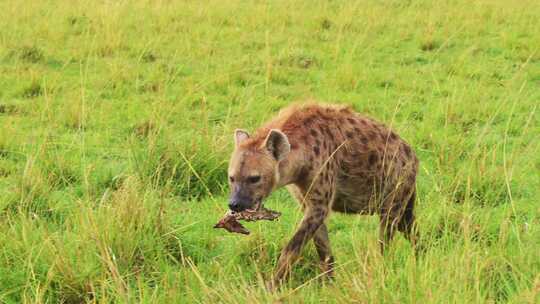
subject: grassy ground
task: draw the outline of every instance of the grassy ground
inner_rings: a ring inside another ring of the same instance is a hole
[[[0,11],[0,302],[15,303],[145,302],[180,303],[324,302],[437,303],[489,302],[540,303],[540,129],[538,109],[540,98],[540,4],[535,0],[513,1],[252,1],[90,1],[1,1]],[[287,287],[275,294],[265,293],[263,281],[270,274],[278,254],[301,218],[300,210],[284,190],[273,195],[266,204],[284,213],[280,222],[247,224],[252,236],[231,235],[210,228],[225,211],[227,159],[232,147],[232,129],[240,127],[251,130],[291,101],[310,97],[329,102],[345,103],[391,125],[412,144],[421,160],[418,205],[419,226],[428,252],[416,260],[409,245],[400,235],[384,258],[378,252],[376,218],[333,215],[329,222],[330,236],[338,264],[337,277],[333,284],[319,283],[315,248],[308,246]]]

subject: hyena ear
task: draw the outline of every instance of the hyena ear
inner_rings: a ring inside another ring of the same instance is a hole
[[[282,132],[276,129],[271,129],[266,138],[264,142],[264,145],[277,161],[284,159],[290,151],[290,144],[286,135]]]
[[[237,146],[241,143],[246,140],[250,137],[247,131],[240,129],[236,129],[235,132],[235,145]]]

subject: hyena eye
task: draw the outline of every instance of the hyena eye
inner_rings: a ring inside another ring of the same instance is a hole
[[[230,176],[229,175],[229,179],[232,184],[234,181],[234,177]]]
[[[251,183],[256,183],[260,181],[261,177],[259,176],[251,176],[247,178],[248,182]]]

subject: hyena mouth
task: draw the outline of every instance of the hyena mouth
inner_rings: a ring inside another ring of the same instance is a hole
[[[261,210],[263,203],[262,205],[262,200],[260,199],[258,199],[254,205],[253,208],[246,209],[247,211],[256,212]]]

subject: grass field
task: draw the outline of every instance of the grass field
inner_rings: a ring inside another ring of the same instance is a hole
[[[156,1],[11,1],[0,1],[0,302],[11,303],[138,303],[252,303],[263,302],[304,303],[540,303],[540,30],[540,3],[535,0],[512,1],[466,0],[429,1],[397,0],[373,1]],[[227,197],[226,172],[234,128],[253,129],[292,101],[310,98],[352,105],[355,109],[389,124],[412,145],[421,161],[417,213],[426,253],[415,260],[410,244],[399,235],[385,257],[378,253],[376,218],[334,214],[329,221],[330,236],[337,263],[336,279],[330,284],[318,281],[317,254],[310,243],[287,285],[275,294],[265,292],[264,281],[271,273],[280,250],[303,215],[284,189],[272,195],[265,205],[284,213],[279,222],[247,224],[251,236],[233,235],[210,227],[225,213]]]

